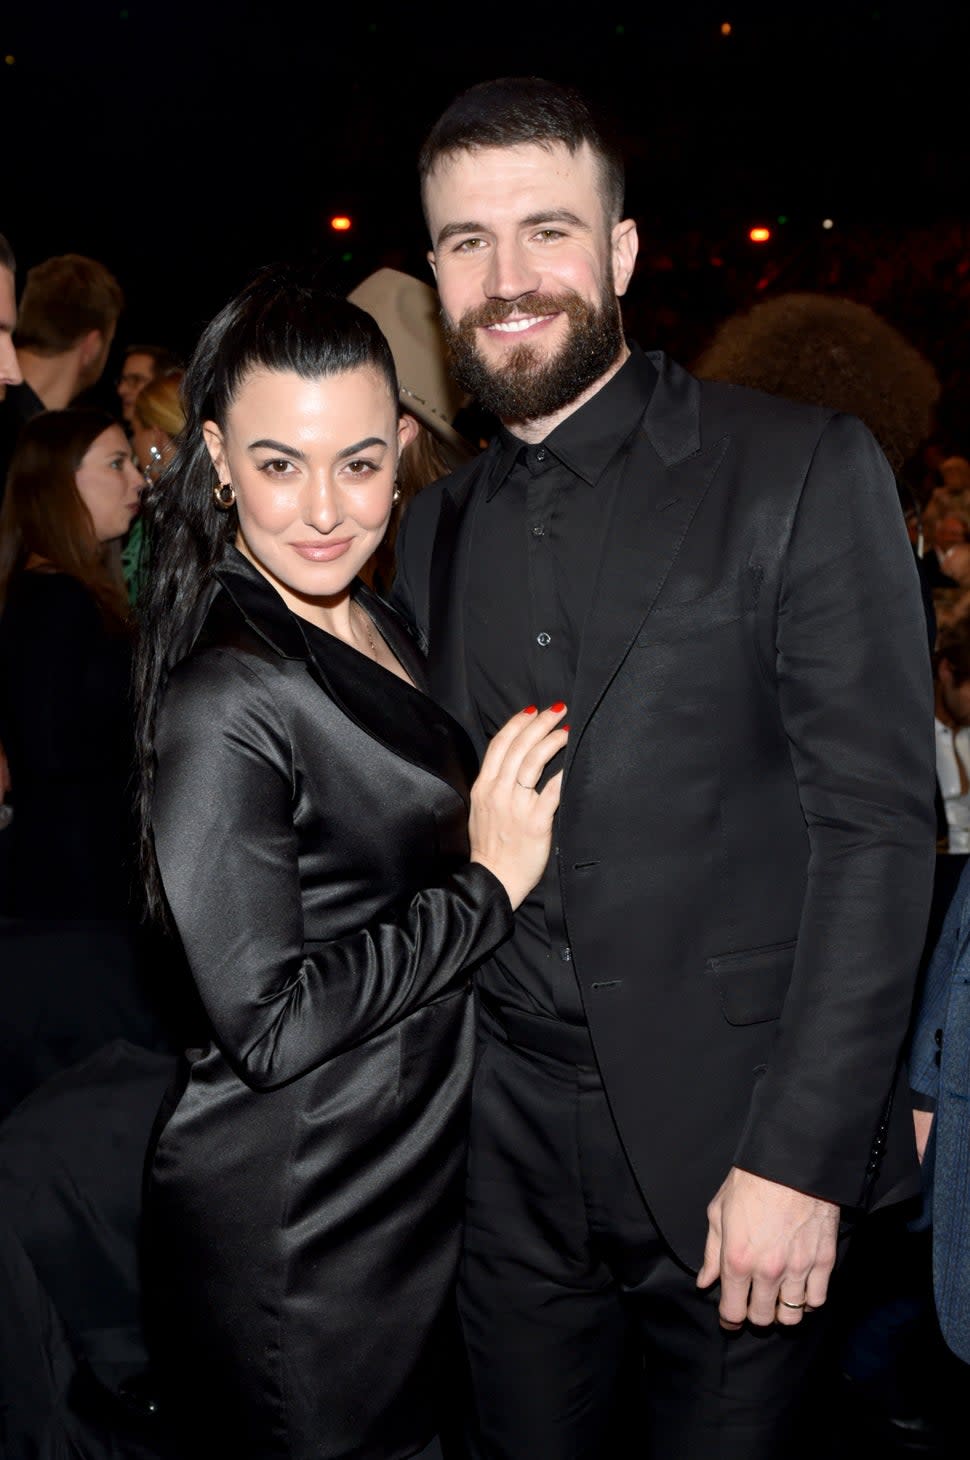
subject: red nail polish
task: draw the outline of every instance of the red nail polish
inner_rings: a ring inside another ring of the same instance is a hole
[[[562,723],[559,728],[564,731],[569,731],[571,726],[567,723]]]
[[[522,713],[531,715],[537,713],[537,708],[534,704],[529,706],[525,707]]]
[[[554,703],[550,706],[550,710],[555,713],[560,713],[566,709],[566,703],[560,701]]]

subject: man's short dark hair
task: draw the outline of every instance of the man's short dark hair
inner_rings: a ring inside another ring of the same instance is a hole
[[[155,374],[159,375],[182,368],[181,362],[173,351],[164,346],[149,344],[136,344],[126,346],[123,353],[123,359],[127,360],[130,356],[138,354],[147,356],[153,360]]]
[[[548,147],[561,143],[574,155],[587,143],[598,162],[604,210],[611,225],[622,217],[625,185],[624,166],[620,150],[602,123],[597,120],[584,98],[575,89],[535,77],[497,79],[477,84],[458,96],[435,123],[421,150],[418,165],[423,193],[427,179],[441,159],[460,152],[533,144]]]
[[[106,267],[95,260],[74,253],[48,259],[28,271],[15,336],[16,345],[42,356],[54,356],[66,353],[84,336],[94,329],[107,334],[115,325],[124,303],[120,285]]]
[[[0,233],[0,266],[9,270],[12,274],[16,274],[16,264],[14,255],[11,247],[5,236]]]

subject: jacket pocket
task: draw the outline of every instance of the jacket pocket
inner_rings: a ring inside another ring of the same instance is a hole
[[[789,985],[797,940],[792,939],[785,942],[716,956],[708,959],[707,968],[711,972],[723,1016],[731,1025],[749,1025],[776,1019],[780,1016]]]

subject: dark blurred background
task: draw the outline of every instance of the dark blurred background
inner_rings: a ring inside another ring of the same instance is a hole
[[[424,243],[413,161],[423,133],[455,92],[490,75],[534,73],[575,82],[613,116],[630,158],[628,209],[640,224],[643,251],[626,312],[632,334],[689,362],[720,320],[744,304],[785,289],[818,288],[862,299],[883,312],[929,354],[955,399],[970,365],[970,230],[967,76],[970,6],[964,3],[725,3],[544,5],[388,6],[353,0],[326,4],[127,0],[7,0],[0,12],[0,223],[25,267],[55,252],[78,251],[100,258],[119,276],[129,300],[118,342],[149,339],[189,351],[201,326],[260,262],[317,247],[331,260],[335,286],[348,290],[381,263],[425,276]],[[750,228],[771,229],[769,241],[753,243]],[[336,234],[329,219],[343,215],[352,227]]]

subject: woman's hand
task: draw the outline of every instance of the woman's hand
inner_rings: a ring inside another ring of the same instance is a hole
[[[567,744],[568,727],[560,724],[567,707],[561,702],[540,713],[533,708],[518,713],[493,737],[483,759],[480,772],[472,788],[469,827],[471,860],[486,866],[503,883],[514,910],[541,879],[549,858],[554,816],[559,804],[562,771],[552,777],[540,792],[535,789],[547,764]]]

